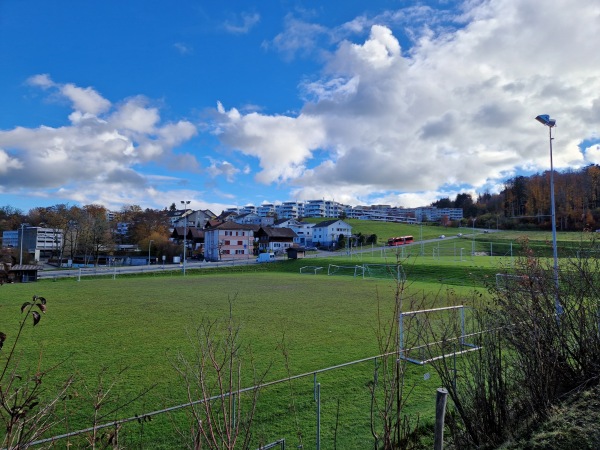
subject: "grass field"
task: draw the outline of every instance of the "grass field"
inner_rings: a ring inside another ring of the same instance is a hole
[[[328,258],[311,258],[219,270],[188,270],[188,275],[152,275],[111,278],[52,281],[24,284],[5,285],[0,288],[0,330],[8,335],[4,353],[16,333],[20,317],[20,305],[35,294],[48,298],[48,312],[36,328],[27,328],[19,347],[22,362],[35,371],[40,357],[42,369],[61,363],[47,378],[49,392],[70,374],[76,374],[77,384],[68,417],[68,430],[90,427],[93,394],[100,384],[106,388],[114,383],[111,397],[115,404],[123,404],[145,388],[154,387],[138,401],[104,418],[101,423],[142,414],[185,403],[184,386],[171,365],[178,351],[190,356],[195,348],[188,337],[202,320],[227,317],[232,300],[234,316],[241,326],[240,338],[244,346],[250,345],[259,370],[269,369],[266,382],[302,374],[310,375],[264,389],[259,403],[254,438],[256,445],[285,438],[287,446],[314,447],[316,431],[316,412],[313,371],[377,355],[376,327],[378,310],[391,321],[396,283],[391,279],[364,279],[346,276],[300,275],[300,267],[314,263],[327,269],[328,265],[391,264],[400,261],[407,276],[410,295],[417,301],[429,295],[429,302],[419,307],[445,306],[449,289],[454,302],[468,301],[473,288],[480,289],[493,280],[500,267],[511,263],[511,257],[472,256],[470,245],[483,255],[490,246],[489,242],[456,239],[435,241],[423,248],[418,244],[397,249],[374,248],[361,254],[354,253]],[[321,389],[321,440],[323,448],[354,448],[371,448],[368,384],[372,381],[374,361],[365,362],[317,375]],[[181,413],[156,415],[152,422],[134,423],[125,427],[121,436],[128,448],[177,448],[172,421],[181,421]],[[439,383],[426,367],[408,366],[408,385],[414,388],[406,410],[426,422],[433,418],[436,389]],[[485,237],[500,245],[501,236],[491,233]],[[283,341],[287,350],[287,359],[280,348]],[[465,248],[462,260],[457,249]]]
[[[241,325],[241,340],[251,346],[260,370],[271,364],[267,379],[271,381],[377,355],[378,351],[375,336],[378,307],[392,314],[395,284],[392,280],[364,281],[348,277],[306,276],[295,273],[267,272],[236,273],[191,275],[184,277],[128,277],[108,279],[5,285],[0,291],[1,325],[9,340],[15,335],[20,315],[20,304],[35,294],[48,298],[48,312],[37,327],[28,329],[21,342],[22,361],[35,361],[41,356],[43,368],[65,361],[49,377],[55,384],[70,374],[76,374],[79,381],[78,398],[70,417],[70,430],[88,426],[91,413],[91,392],[97,388],[99,373],[106,385],[115,382],[114,393],[116,402],[123,402],[144,388],[156,385],[140,401],[109,417],[105,421],[141,414],[185,402],[181,384],[170,363],[178,350],[188,354],[193,350],[187,336],[203,318],[227,317],[230,299],[234,299],[233,313]],[[347,448],[357,448],[370,442],[367,383],[372,376],[373,361],[319,375],[322,386],[324,435],[332,439],[333,422],[338,423],[338,445],[351,442]],[[313,376],[294,382],[298,417],[290,416],[289,385],[266,389],[263,398],[266,406],[260,409],[262,439],[268,440],[286,437],[291,442],[298,441],[297,420],[307,430],[300,434],[309,436],[314,430]],[[421,381],[424,369],[413,367],[413,383],[424,388],[416,390],[412,409],[430,417],[437,386],[434,380]],[[145,426],[142,441],[154,443],[149,448],[161,448],[160,442],[171,425],[166,415]],[[438,289],[423,282],[415,284],[414,290]],[[283,340],[288,351],[288,368],[279,346]],[[341,412],[337,411],[337,402],[342,399]],[[161,444],[168,448],[171,437]]]

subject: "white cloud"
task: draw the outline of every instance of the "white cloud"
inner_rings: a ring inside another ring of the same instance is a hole
[[[587,163],[578,145],[584,140],[600,133],[600,59],[596,48],[600,27],[600,4],[594,0],[557,0],[548,8],[516,0],[472,1],[463,16],[453,18],[462,28],[422,28],[421,23],[406,32],[415,38],[415,46],[403,53],[398,41],[387,26],[372,25],[370,36],[362,43],[342,41],[325,66],[321,78],[302,85],[307,101],[297,117],[240,114],[238,110],[222,111],[217,124],[221,140],[230,147],[257,158],[263,170],[257,179],[264,183],[288,181],[298,186],[295,196],[377,198],[377,193],[394,192],[400,195],[416,191],[424,199],[447,192],[472,191],[497,184],[502,177],[519,169],[544,170],[549,166],[547,130],[532,119],[544,112],[555,118],[554,163],[556,168],[577,167]],[[289,18],[285,35],[272,43],[293,53],[305,39],[311,46],[322,28],[304,23],[300,26]],[[369,20],[364,19],[346,28],[357,31]],[[421,9],[413,14],[433,15],[430,10]],[[589,149],[588,160],[595,160],[594,150]],[[444,11],[444,22],[450,19]],[[309,32],[291,32],[295,29]]]
[[[193,53],[193,47],[187,44],[179,42],[178,42],[174,44],[173,43],[174,48],[182,55],[188,55]]]
[[[120,106],[109,118],[110,123],[119,129],[126,129],[132,132],[144,134],[153,132],[159,119],[159,114],[157,108],[147,106],[145,99],[139,97],[130,99]]]
[[[302,115],[296,118],[281,116],[267,116],[256,113],[242,115],[235,109],[226,111],[220,103],[218,109],[218,126],[216,132],[224,143],[241,151],[245,154],[259,158],[262,171],[257,176],[257,180],[264,183],[287,181],[302,174],[304,170],[303,164],[310,155],[310,149],[318,146],[322,143],[324,135],[320,122],[309,115]]]
[[[277,35],[273,40],[263,42],[263,48],[270,49],[274,49],[284,55],[285,59],[291,60],[299,53],[303,55],[308,55],[318,48],[318,43],[321,38],[326,37],[330,35],[330,31],[323,26],[316,24],[306,22],[290,14],[285,17],[285,31]]]
[[[33,189],[37,196],[54,196],[83,203],[101,203],[106,205],[137,204],[150,204],[154,180],[141,172],[146,163],[166,164],[180,155],[172,156],[172,149],[196,135],[195,125],[183,120],[173,123],[161,124],[158,108],[147,105],[148,101],[140,97],[129,99],[114,106],[92,88],[83,88],[70,84],[53,83],[48,75],[38,75],[28,79],[29,85],[57,91],[54,95],[71,100],[73,110],[69,115],[70,125],[59,127],[41,126],[37,128],[18,127],[0,132],[0,190],[15,191],[25,188]],[[180,157],[186,158],[186,168],[192,168],[198,162],[188,155]]]
[[[52,87],[54,86],[54,82],[53,82],[48,74],[38,74],[31,77],[27,80],[27,83],[33,86],[37,86],[43,88],[47,88]]]
[[[226,21],[223,26],[226,31],[230,33],[237,34],[247,34],[253,27],[259,23],[260,19],[260,15],[257,13],[241,13],[240,16],[231,21]]]
[[[232,183],[235,179],[235,175],[241,171],[228,161],[219,161],[211,160],[211,164],[206,169],[207,173],[214,178],[223,177],[226,181]]]

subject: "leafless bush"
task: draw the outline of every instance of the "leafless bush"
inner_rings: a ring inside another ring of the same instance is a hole
[[[45,371],[38,370],[32,374],[28,373],[31,369],[21,366],[21,356],[17,349],[21,336],[30,317],[35,327],[41,320],[41,313],[45,313],[47,309],[47,303],[45,297],[33,296],[32,300],[22,304],[21,311],[24,315],[10,349],[7,354],[1,352],[2,358],[0,380],[0,420],[3,424],[4,432],[2,439],[2,448],[11,449],[24,449],[29,447],[29,443],[40,437],[54,426],[60,420],[54,415],[57,405],[63,398],[64,394],[71,384],[72,379],[68,379],[60,389],[46,396],[43,381],[52,368]],[[8,338],[5,333],[0,332],[0,350],[4,345]]]
[[[434,365],[449,392],[455,408],[450,423],[453,427],[455,444],[459,448],[493,448],[511,436],[525,433],[547,416],[550,406],[557,403],[574,390],[598,384],[600,373],[599,284],[600,253],[579,251],[577,257],[561,259],[558,289],[553,269],[547,261],[536,257],[524,241],[525,255],[515,260],[513,269],[504,272],[506,283],[501,282],[489,287],[490,301],[483,300],[476,305],[478,326],[484,332],[476,339],[481,351],[457,359],[443,358]],[[445,329],[442,340],[451,332]]]
[[[230,311],[226,320],[203,320],[191,338],[195,354],[190,358],[182,352],[178,353],[173,364],[186,386],[191,421],[189,430],[178,430],[185,437],[191,436],[191,441],[188,447],[195,449],[223,449],[248,448],[251,436],[251,427],[258,399],[260,385],[263,381],[268,370],[259,375],[255,369],[250,347],[242,348],[239,335],[240,327],[234,320],[232,308],[234,302],[230,299]],[[247,379],[254,383],[252,388],[243,388],[243,362],[247,362],[250,374]]]
[[[381,311],[383,299],[378,296],[378,309],[377,326],[375,333],[381,358],[376,361],[372,382],[369,386],[371,397],[371,431],[375,444],[375,448],[381,448],[387,450],[402,448],[409,449],[416,445],[412,438],[419,426],[419,418],[411,418],[403,412],[412,390],[405,382],[407,360],[402,357],[399,345],[400,340],[398,319],[400,312],[417,309],[424,303],[424,298],[418,298],[408,295],[408,286],[406,280],[397,280],[394,298],[393,314],[389,316]],[[407,341],[407,347],[412,346],[416,341]],[[407,323],[407,329],[411,329],[411,324]]]

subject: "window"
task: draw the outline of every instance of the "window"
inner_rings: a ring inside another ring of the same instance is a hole
[[[224,245],[228,245],[226,246],[230,245],[230,241],[229,240],[225,240],[224,243]]]
[[[243,246],[243,241],[237,241],[237,245],[241,246],[242,244]]]

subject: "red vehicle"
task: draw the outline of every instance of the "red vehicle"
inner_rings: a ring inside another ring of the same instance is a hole
[[[397,246],[402,245],[409,244],[414,242],[413,236],[404,236],[400,237],[393,237],[389,239],[388,240],[388,246]]]

